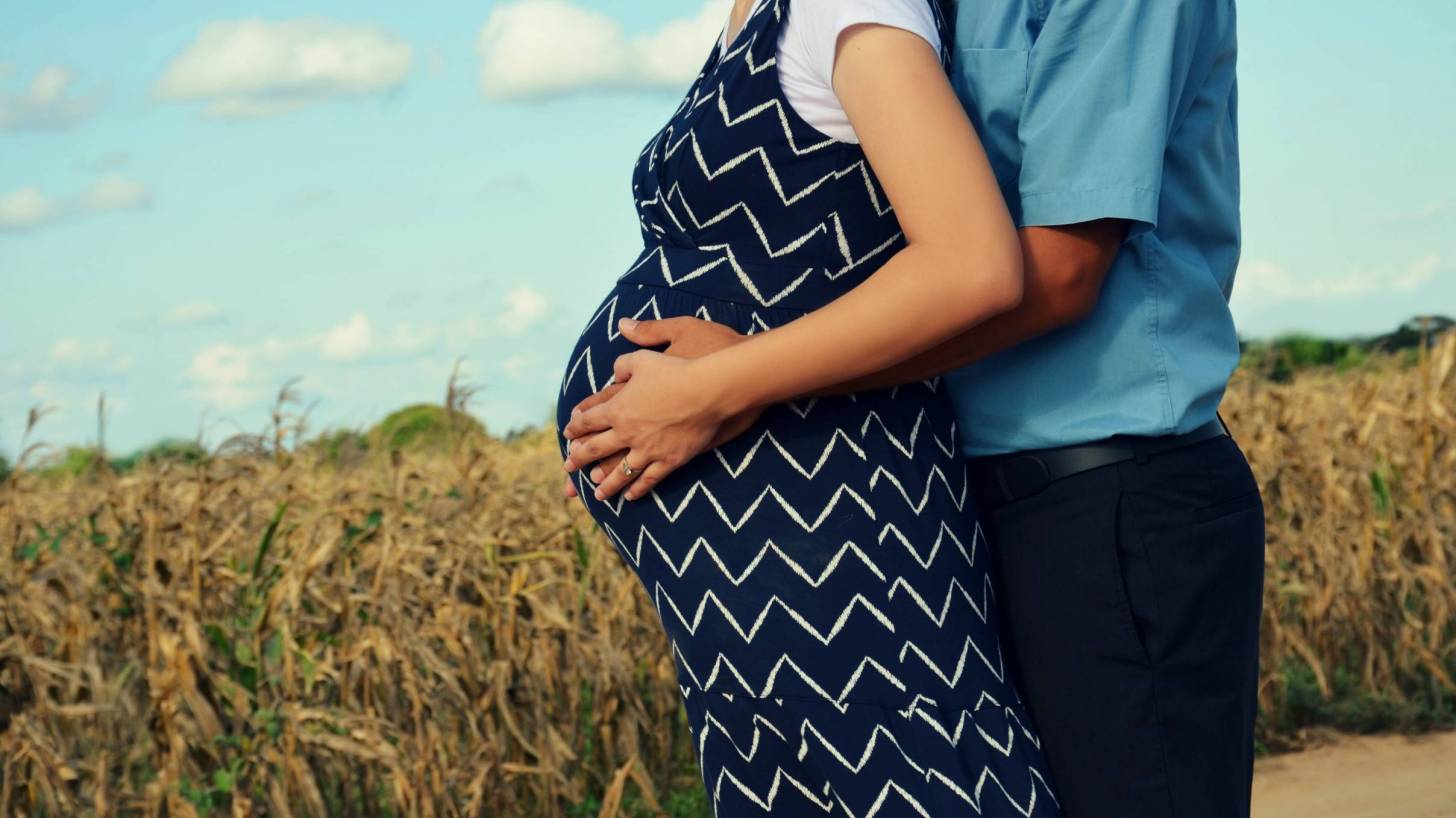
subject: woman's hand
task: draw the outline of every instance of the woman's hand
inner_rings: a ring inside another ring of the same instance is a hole
[[[724,411],[711,382],[696,371],[697,361],[642,349],[616,358],[613,377],[620,388],[610,400],[575,415],[562,432],[570,442],[564,468],[568,473],[625,448],[625,460],[637,473],[630,477],[619,467],[599,481],[595,495],[598,500],[612,496],[630,482],[635,496],[641,496],[670,472],[700,453],[711,448],[730,415]]]
[[[644,347],[666,346],[665,354],[681,358],[698,358],[742,342],[746,337],[728,325],[689,316],[652,320],[638,320],[624,317],[618,321],[619,332],[632,343]],[[762,414],[762,409],[754,409],[736,415],[723,424],[709,448],[722,445],[750,428]],[[573,416],[609,401],[626,385],[614,382],[579,402],[573,409]],[[626,452],[619,450],[602,457],[590,473],[591,482],[599,484],[613,471],[619,469]],[[628,486],[625,496],[628,500],[636,500],[656,484],[643,484],[640,480]],[[564,477],[564,496],[570,498],[578,496],[571,475]],[[594,432],[577,436],[575,440],[585,444],[604,432]],[[665,467],[656,475],[656,483],[668,476],[672,470]]]

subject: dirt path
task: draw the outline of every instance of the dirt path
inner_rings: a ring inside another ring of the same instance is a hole
[[[1351,738],[1305,752],[1262,759],[1256,766],[1253,806],[1253,818],[1451,818],[1456,815],[1456,732],[1411,738],[1392,736]]]

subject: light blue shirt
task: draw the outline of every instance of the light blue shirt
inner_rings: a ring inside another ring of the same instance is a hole
[[[947,375],[965,453],[970,456],[1079,443],[1118,434],[1159,435],[1186,432],[1212,419],[1240,354],[1228,301],[1240,247],[1234,0],[959,0],[952,82],[978,129],[1018,226],[1063,225],[1110,217],[1130,219],[1129,234],[1113,262],[1094,312],[1086,319]]]

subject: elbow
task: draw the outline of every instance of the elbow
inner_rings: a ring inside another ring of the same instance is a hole
[[[973,326],[1015,309],[1022,303],[1027,290],[1023,258],[1018,245],[1005,248],[974,247],[961,243],[944,247],[936,264],[946,277],[947,288],[941,293],[946,305],[957,305],[956,311],[947,311],[946,317],[962,328]]]
[[[1098,305],[1104,275],[1098,270],[1077,264],[1053,280],[1049,289],[1050,312],[1059,326],[1074,324],[1090,316]]]
[[[986,260],[985,267],[980,271],[984,274],[983,287],[976,300],[990,313],[987,318],[1014,310],[1021,305],[1026,294],[1026,278],[1023,258],[1019,245],[1014,245]]]

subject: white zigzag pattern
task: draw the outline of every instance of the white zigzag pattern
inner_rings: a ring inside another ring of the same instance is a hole
[[[644,525],[640,529],[635,549],[629,551],[618,543],[634,565],[641,566],[641,552],[644,540],[651,542],[654,549],[673,574],[681,579],[701,551],[733,586],[739,586],[751,576],[768,554],[776,555],[795,574],[812,587],[820,587],[835,571],[846,554],[853,554],[882,582],[886,581],[886,575],[853,541],[845,541],[818,576],[813,575],[771,540],[766,541],[748,565],[737,575],[732,572],[706,538],[700,537],[695,539],[680,563],[676,563]],[[617,539],[613,531],[610,536]]]
[[[570,363],[562,381],[562,395],[566,394],[575,375],[584,360],[587,368],[588,385],[593,394],[608,384],[597,385],[593,369],[590,346],[584,346],[580,355]],[[612,341],[621,336],[616,329],[616,310],[619,300],[619,296],[613,295],[593,315],[587,325],[587,332],[603,314],[607,314],[606,335],[608,340]],[[630,316],[637,319],[650,310],[653,317],[660,319],[662,316],[654,295]]]
[[[913,652],[927,667],[949,687],[956,687],[965,668],[970,651],[974,651],[983,664],[989,669],[998,681],[1004,681],[1004,666],[998,644],[997,655],[997,663],[993,665],[973,639],[967,635],[953,672],[948,674],[916,644],[912,641],[907,641],[903,646],[899,655],[900,662],[904,661],[907,653]]]
[[[797,760],[803,761],[810,751],[810,736],[833,759],[851,773],[860,774],[866,770],[882,738],[898,753],[900,759],[926,781],[937,780],[980,812],[985,782],[994,781],[1006,799],[1025,816],[1035,811],[1038,781],[1051,797],[1045,781],[1034,771],[1030,772],[1028,792],[1024,804],[1016,799],[988,767],[983,767],[974,795],[967,793],[948,776],[933,768],[919,763],[905,751],[893,733],[884,724],[875,724],[867,741],[860,750],[847,752],[830,740],[807,717],[799,725],[799,743],[795,753]],[[759,725],[787,745],[787,736],[763,715],[755,713],[752,717],[753,732],[747,751],[711,710],[711,705],[705,702],[705,723],[700,733],[699,754],[706,753],[710,729],[720,733],[742,761],[751,763],[758,754],[764,734]],[[1006,757],[1011,755],[1015,729],[1008,725],[1008,735],[1004,742],[993,737],[976,723],[971,711],[962,708],[953,731],[948,731],[940,721],[929,716],[918,704],[927,697],[918,696],[907,711],[899,711],[903,718],[918,717],[952,746],[958,746],[965,733],[965,725],[968,720],[976,729],[983,741]],[[759,796],[723,767],[714,786],[715,795],[721,796],[721,785],[725,778],[760,807],[771,808],[776,800],[779,780],[787,780],[805,797],[826,809],[826,801],[819,798],[806,786],[778,766],[776,776],[767,793]],[[1036,742],[1036,738],[1023,726],[1010,707],[1003,710],[1029,740]],[[987,702],[1001,709],[1001,704],[984,692],[974,708],[979,711]],[[832,789],[826,782],[826,793]]]
[[[753,515],[765,498],[772,497],[791,519],[807,532],[812,533],[827,519],[846,495],[862,508],[866,515],[874,520],[876,512],[861,495],[842,483],[811,522],[771,484],[763,489],[736,521],[727,514],[712,489],[699,479],[689,489],[675,510],[670,510],[656,490],[649,494],[670,523],[676,521],[696,496],[701,494],[731,531],[737,532]],[[619,514],[621,506],[620,501],[613,510]]]
[[[786,653],[778,658],[760,686],[756,689],[748,681],[728,657],[719,652],[705,678],[700,671],[695,671],[675,641],[671,647],[675,657],[697,690],[712,691],[720,673],[728,673],[748,695],[765,699],[773,698],[773,691],[780,673],[786,668],[812,690],[841,713],[847,712],[850,703],[848,698],[865,674],[866,669],[872,670],[901,692],[908,692],[906,685],[886,667],[872,657],[866,656],[861,660],[837,694],[831,693],[826,687],[800,666]]]
[[[846,712],[849,703],[848,698],[863,677],[866,668],[874,670],[899,691],[908,692],[905,683],[888,668],[871,656],[863,657],[837,694],[832,693],[825,684],[806,671],[786,653],[781,654],[768,673],[763,683],[756,688],[746,679],[728,656],[719,651],[705,680],[674,641],[672,650],[686,673],[699,690],[713,691],[720,674],[726,671],[741,687],[743,691],[758,698],[771,698],[779,673],[785,668],[790,669],[807,686],[842,712]],[[897,659],[903,664],[911,653],[947,686],[953,688],[957,686],[972,652],[998,681],[1004,681],[1004,667],[998,645],[996,665],[992,663],[968,634],[952,671],[948,672],[912,641],[905,641]],[[745,632],[734,617],[714,599],[723,615],[748,644],[762,622],[756,621],[753,630]],[[833,636],[833,631],[827,639],[800,617],[794,620],[826,646]],[[835,627],[842,627],[842,623],[855,606],[850,604]],[[677,618],[687,626],[687,621],[668,597]],[[698,610],[699,618],[706,605],[706,598]],[[760,615],[761,617],[773,606],[771,602]]]
[[[914,549],[909,540],[894,523],[887,523],[882,529],[878,538],[881,545],[889,535],[901,542],[923,568],[929,568],[939,550],[944,538],[948,536],[954,543],[969,565],[974,566],[974,555],[977,544],[983,536],[978,522],[976,526],[971,550],[968,554],[965,547],[946,522],[942,520],[934,543],[928,555],[923,557]]]
[[[1015,728],[1008,725],[1007,739],[1003,742],[991,736],[975,721],[973,711],[961,708],[953,730],[947,730],[942,721],[926,712],[920,705],[927,701],[934,705],[934,700],[918,694],[907,709],[895,712],[906,718],[919,718],[951,745],[958,746],[964,733],[964,726],[968,721],[974,726],[985,742],[1006,756],[1010,757],[1016,729],[1019,728],[1023,736],[1036,747],[1040,747],[1040,739],[1023,724],[1013,708],[1003,705],[988,693],[983,691],[974,708],[974,712],[979,712],[987,702],[1002,710],[1002,715],[1010,722],[1015,722]]]
[[[655,583],[653,598],[659,613],[665,620],[661,604],[664,599],[678,620],[690,635],[695,635],[711,602],[713,607],[746,644],[751,644],[773,609],[778,608],[822,645],[829,645],[842,630],[856,609],[862,608],[872,614],[876,620],[890,632],[896,631],[893,622],[862,594],[856,593],[838,615],[827,631],[819,630],[794,608],[775,594],[762,607],[747,630],[713,590],[708,590],[703,594],[694,610],[691,620],[684,616],[676,602],[660,583]]]
[[[969,476],[961,469],[963,480],[959,492],[954,488],[938,464],[935,464],[926,478],[926,484],[919,500],[913,500],[897,476],[884,466],[877,466],[871,477],[869,484],[872,490],[879,483],[879,479],[882,475],[894,486],[918,516],[922,512],[929,500],[931,487],[937,477],[945,487],[957,509],[963,510],[969,484]]]
[[[920,609],[939,627],[943,627],[956,591],[959,591],[961,595],[972,608],[983,623],[987,623],[991,593],[991,580],[989,575],[984,577],[981,604],[977,603],[956,577],[951,579],[938,615],[917,591],[902,577],[897,577],[891,585],[888,597],[892,600],[897,590],[903,589],[915,602]]]

